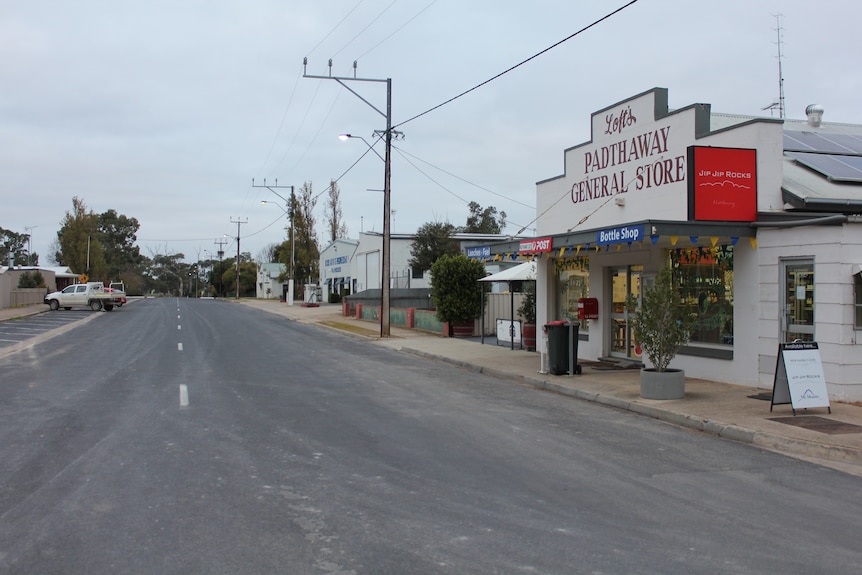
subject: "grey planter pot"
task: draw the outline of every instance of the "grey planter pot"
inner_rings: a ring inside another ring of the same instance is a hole
[[[674,369],[670,369],[663,372],[658,372],[652,369],[642,369],[640,373],[640,396],[645,399],[665,400],[685,398],[685,375],[683,370]]]

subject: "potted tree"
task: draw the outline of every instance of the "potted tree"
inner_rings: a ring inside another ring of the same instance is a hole
[[[691,316],[681,314],[680,297],[674,286],[671,271],[665,267],[659,274],[653,287],[644,289],[640,306],[637,298],[630,294],[625,305],[629,315],[628,321],[634,335],[634,339],[653,367],[641,369],[640,380],[640,396],[647,399],[676,399],[683,398],[685,394],[685,375],[683,370],[669,368],[669,365],[681,346],[687,343],[692,325]]]
[[[481,261],[460,254],[455,256],[443,255],[431,265],[431,285],[432,301],[436,309],[437,317],[441,322],[449,323],[450,335],[468,337],[473,335],[473,322],[481,313],[482,288],[478,280],[485,277],[485,268]]]
[[[523,343],[525,348],[530,351],[535,351],[536,347],[536,288],[535,281],[524,281],[523,299],[517,313],[523,318],[522,337]]]

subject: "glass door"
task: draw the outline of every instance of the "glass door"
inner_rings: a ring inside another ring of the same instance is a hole
[[[810,259],[804,260],[782,260],[782,276],[783,280],[782,299],[783,314],[781,342],[792,342],[796,340],[807,341],[814,341],[814,261]]]
[[[610,355],[616,357],[639,358],[640,354],[636,353],[634,337],[627,320],[626,301],[629,295],[640,298],[641,290],[641,284],[642,266],[628,266],[610,269],[611,282],[610,347]]]

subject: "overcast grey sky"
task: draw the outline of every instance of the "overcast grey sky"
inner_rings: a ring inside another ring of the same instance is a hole
[[[221,0],[151,0],[143,3],[108,0],[0,0],[0,226],[21,233],[31,226],[34,249],[46,264],[49,247],[75,195],[97,214],[111,209],[140,221],[139,244],[144,254],[183,252],[189,261],[216,251],[215,239],[238,232],[231,219],[241,219],[241,248],[255,256],[267,245],[284,240],[286,221],[277,206],[261,205],[260,200],[280,201],[267,190],[251,188],[251,181],[299,186],[308,181],[321,193],[368,149],[361,140],[339,141],[337,135],[348,132],[371,141],[373,130],[386,127],[382,116],[332,80],[303,79],[303,57],[308,57],[308,74],[332,74],[350,77],[356,59],[359,78],[392,78],[393,121],[406,136],[393,153],[392,184],[393,232],[409,233],[432,219],[464,225],[470,200],[505,211],[510,219],[506,232],[515,233],[535,218],[535,182],[562,174],[563,150],[590,139],[589,114],[654,86],[668,87],[671,108],[709,102],[714,112],[770,115],[762,109],[778,99],[777,14],[782,14],[786,116],[803,119],[806,105],[820,102],[825,108],[824,121],[862,123],[859,24],[862,4],[853,0],[642,0],[506,75],[414,121],[403,122],[496,75],[628,3],[624,0],[514,2],[506,0]],[[369,153],[339,181],[343,212],[351,237],[368,230],[382,231],[382,193],[384,169],[381,160]],[[380,109],[385,109],[385,85],[352,83],[352,87]],[[318,230],[324,235],[323,195],[317,207]]]

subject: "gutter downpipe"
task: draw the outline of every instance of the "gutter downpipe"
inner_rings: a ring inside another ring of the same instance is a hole
[[[847,223],[849,219],[848,215],[833,215],[817,218],[813,218],[801,220],[772,222],[752,222],[751,225],[756,228],[789,228],[816,225],[835,225]]]

